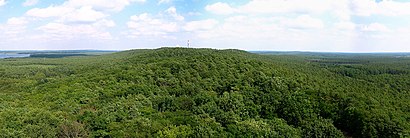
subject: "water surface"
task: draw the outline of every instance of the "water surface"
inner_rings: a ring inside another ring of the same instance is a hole
[[[30,54],[18,54],[4,53],[0,53],[0,59],[11,58],[19,58],[30,57]]]

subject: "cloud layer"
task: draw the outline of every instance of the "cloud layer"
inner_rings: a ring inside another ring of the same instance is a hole
[[[0,25],[0,48],[5,49],[74,49],[78,48],[93,49],[116,49],[153,48],[174,45],[185,45],[187,39],[192,40],[192,46],[197,47],[226,48],[236,48],[248,50],[276,50],[371,52],[376,51],[410,51],[407,39],[410,35],[410,18],[410,2],[406,2],[390,0],[340,0],[334,1],[312,0],[251,0],[239,2],[227,1],[219,1],[213,2],[193,0],[182,3],[178,1],[166,0],[149,1],[145,0],[68,0],[61,3],[52,3],[40,0],[27,0],[20,3],[8,0],[0,0],[0,11],[15,10],[12,5],[21,5],[14,13],[24,13],[20,15],[12,14],[0,18],[4,18]]]

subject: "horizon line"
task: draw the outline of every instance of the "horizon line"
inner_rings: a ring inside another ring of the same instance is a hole
[[[189,48],[194,49],[212,49],[221,50],[234,49],[241,50],[253,53],[256,52],[276,52],[289,53],[293,52],[308,53],[343,53],[362,54],[373,54],[378,53],[382,54],[395,53],[406,53],[410,54],[410,51],[330,51],[310,50],[247,50],[235,48],[220,48],[194,47],[190,47]],[[152,50],[162,48],[170,48],[167,46],[162,46],[164,47],[152,48],[141,48],[121,49],[12,49],[0,50],[0,52],[9,52],[28,51],[113,51],[117,52],[133,50],[140,50],[147,49]],[[176,48],[187,48],[189,47],[175,47]]]

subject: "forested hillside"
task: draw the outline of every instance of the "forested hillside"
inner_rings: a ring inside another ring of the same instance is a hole
[[[54,58],[28,58],[0,60],[0,137],[285,137],[289,138],[306,137],[378,137],[383,138],[410,137],[410,58],[389,56],[359,56],[287,55],[259,55],[237,50],[190,49],[184,48],[162,48],[153,50],[133,50],[98,56]]]

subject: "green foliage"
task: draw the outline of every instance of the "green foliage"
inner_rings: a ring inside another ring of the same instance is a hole
[[[320,119],[311,119],[303,120],[301,124],[302,132],[304,133],[302,133],[304,137],[315,138],[330,138],[328,137],[335,138],[342,138],[344,137],[342,132],[335,127],[334,126],[332,123],[332,121],[328,119],[324,119],[318,118]]]
[[[256,121],[258,120],[250,119],[252,120],[247,120],[235,123],[228,126],[228,131],[231,132],[232,136],[235,137],[241,137],[245,138],[250,137],[284,137],[282,138],[290,137],[294,138],[301,137],[299,130],[288,125],[282,120],[281,119],[265,120],[267,121],[260,120]]]
[[[71,138],[77,138],[84,137],[88,137],[88,133],[86,129],[85,129],[83,124],[76,122],[71,122],[67,121],[63,123],[58,127],[58,137]]]
[[[0,137],[293,137],[410,137],[410,131],[410,78],[410,59],[387,56],[381,57],[368,55],[362,56],[322,54],[292,55],[259,55],[237,50],[188,49],[184,48],[162,48],[154,50],[133,50],[98,56],[55,58],[40,58],[6,59],[0,60]]]
[[[180,138],[192,137],[194,132],[193,132],[192,128],[188,126],[182,125],[182,126],[175,127],[177,126],[172,126],[164,128],[164,130],[159,131],[158,134],[160,137],[169,138],[173,138],[182,137]]]

